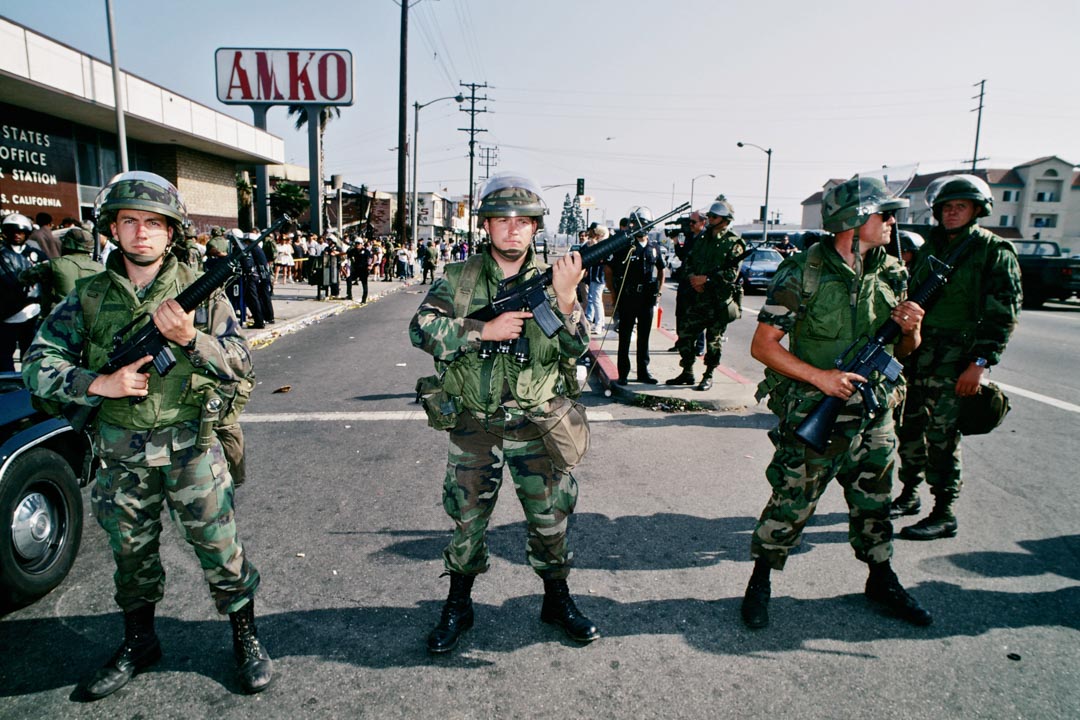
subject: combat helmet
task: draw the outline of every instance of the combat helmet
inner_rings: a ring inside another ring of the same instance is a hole
[[[943,204],[951,200],[972,200],[977,206],[975,218],[986,217],[991,214],[993,206],[993,197],[989,185],[979,177],[969,174],[943,176],[934,180],[926,189],[925,197],[927,206],[931,208],[935,219],[941,222],[940,209]]]
[[[175,234],[182,234],[187,215],[187,210],[176,187],[166,179],[156,174],[143,171],[132,171],[117,175],[99,192],[95,201],[95,216],[99,228],[105,227],[115,220],[116,212],[121,209],[130,209],[157,213],[165,216],[174,227]]]
[[[966,436],[988,433],[1000,425],[1011,408],[1009,399],[997,384],[991,382],[980,385],[978,392],[974,395],[959,398],[957,427],[961,434]]]
[[[628,214],[629,228],[632,232],[638,230],[654,221],[654,216],[652,212],[648,207],[642,206],[636,206],[630,210]]]
[[[77,227],[73,227],[66,232],[63,237],[61,243],[61,249],[63,254],[74,253],[80,253],[89,254],[93,253],[94,247],[94,237],[92,233]]]
[[[12,213],[4,217],[2,224],[3,228],[11,227],[29,234],[33,232],[33,225],[30,219],[25,215],[18,213]]]
[[[910,203],[908,199],[895,196],[885,182],[877,177],[857,175],[849,180],[829,188],[825,193],[822,200],[822,226],[828,231],[836,233],[861,227],[873,214],[909,207]]]
[[[732,204],[726,199],[717,198],[709,207],[706,214],[718,217],[727,218],[730,220],[734,218],[734,212]]]
[[[480,190],[478,207],[476,213],[479,218],[484,219],[494,217],[531,217],[537,220],[537,229],[543,229],[543,216],[549,211],[543,201],[541,188],[528,178],[510,173],[500,173],[491,177]]]

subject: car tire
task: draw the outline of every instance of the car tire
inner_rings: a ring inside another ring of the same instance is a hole
[[[46,448],[35,448],[16,458],[0,480],[0,598],[10,604],[21,604],[43,596],[60,584],[69,572],[79,549],[83,522],[83,500],[74,472],[62,456]]]

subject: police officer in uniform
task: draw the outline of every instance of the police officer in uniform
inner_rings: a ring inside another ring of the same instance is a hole
[[[956,175],[940,178],[927,189],[926,197],[937,223],[912,263],[912,283],[924,281],[931,271],[929,256],[941,259],[951,254],[961,243],[968,242],[955,270],[923,323],[923,344],[904,365],[910,388],[898,432],[902,491],[893,504],[893,517],[915,514],[921,509],[917,488],[925,478],[935,499],[933,510],[922,520],[899,531],[902,539],[927,540],[955,536],[958,526],[953,507],[961,489],[961,435],[958,427],[959,399],[977,394],[987,369],[998,363],[1017,321],[1022,299],[1021,273],[1013,244],[976,225],[977,219],[992,214],[992,193],[984,181],[973,175]]]
[[[23,358],[34,336],[41,313],[40,286],[36,284],[26,286],[19,277],[23,272],[38,264],[46,262],[48,258],[44,251],[28,243],[28,239],[34,228],[28,217],[18,213],[12,213],[5,217],[2,223],[3,243],[0,249],[0,326],[0,371],[14,371],[14,353],[17,347]]]
[[[697,338],[703,330],[706,334],[705,371],[695,389],[701,391],[711,389],[713,372],[720,362],[723,336],[728,323],[741,316],[741,289],[738,284],[739,263],[737,259],[745,250],[745,244],[741,237],[729,229],[733,216],[733,208],[728,201],[720,199],[712,203],[707,213],[707,227],[690,249],[681,272],[692,291],[676,344],[682,370],[679,375],[667,381],[667,385],[694,385],[693,369],[696,353]]]
[[[889,564],[892,553],[889,492],[897,458],[893,413],[901,394],[876,374],[868,378],[837,369],[834,360],[859,338],[872,333],[891,316],[903,331],[894,348],[895,356],[904,357],[918,345],[922,308],[906,299],[906,272],[899,261],[886,253],[896,210],[908,206],[908,200],[895,197],[879,178],[857,176],[828,190],[822,200],[823,227],[836,234],[833,241],[824,241],[783,261],[773,280],[750,348],[753,356],[766,365],[766,378],[758,389],[758,398],[769,394],[769,408],[779,416],[779,426],[769,432],[776,449],[765,474],[773,491],[753,533],[750,554],[756,563],[741,606],[742,619],[750,628],[763,628],[769,623],[770,570],[782,570],[831,479],[836,478],[843,488],[849,511],[849,539],[857,558],[870,566],[864,593],[870,602],[910,623],[929,626],[933,618],[904,590]],[[809,412],[827,395],[845,400],[824,454],[817,453],[795,438],[794,431]],[[882,410],[869,418],[856,382],[870,382]]]
[[[435,281],[409,326],[413,344],[434,356],[444,399],[439,403],[438,418],[428,409],[433,426],[450,430],[449,452],[442,504],[456,527],[443,556],[451,587],[440,620],[427,639],[430,653],[450,652],[474,622],[470,593],[475,577],[489,568],[485,533],[502,481],[504,467],[508,467],[526,517],[528,562],[545,584],[540,620],[561,627],[569,638],[584,643],[600,637],[597,628],[577,607],[566,586],[572,557],[567,544],[567,524],[576,504],[578,485],[570,471],[581,455],[571,457],[564,443],[587,448],[588,429],[581,408],[568,397],[577,394],[575,363],[588,347],[588,329],[575,290],[583,275],[580,256],[575,252],[559,258],[553,266],[553,282],[549,292],[552,310],[564,325],[549,339],[527,312],[507,312],[487,322],[466,318],[469,313],[485,306],[494,298],[500,281],[522,273],[529,277],[543,270],[534,253],[532,239],[546,212],[539,187],[530,180],[510,174],[497,174],[482,187],[478,212],[491,243],[464,262],[448,265],[443,276]],[[537,424],[553,420],[566,431]]]
[[[617,363],[618,375],[617,384],[627,385],[631,363],[629,353],[631,338],[636,327],[637,334],[636,351],[637,382],[656,385],[659,381],[649,373],[649,341],[655,310],[663,288],[665,267],[659,247],[650,241],[647,235],[642,235],[633,243],[629,252],[612,258],[608,265],[611,270],[609,288],[617,304],[619,342]],[[628,215],[628,231],[633,232],[653,221],[653,215],[647,207],[636,207]]]
[[[256,636],[253,599],[260,580],[238,537],[233,509],[233,484],[222,448],[212,430],[217,413],[227,413],[236,383],[251,370],[251,355],[227,302],[218,294],[192,313],[185,313],[174,297],[197,278],[194,272],[178,261],[168,248],[185,221],[186,210],[174,185],[147,171],[119,174],[98,195],[96,210],[99,228],[108,229],[120,248],[108,258],[106,272],[81,280],[43,324],[24,362],[22,376],[34,395],[56,403],[97,406],[98,412],[89,428],[96,456],[101,459],[92,493],[93,512],[109,539],[116,566],[116,601],[124,614],[124,640],[113,656],[82,688],[88,699],[104,698],[126,684],[132,676],[159,661],[162,651],[154,626],[155,607],[163,596],[165,577],[159,552],[162,511],[166,503],[198,557],[218,612],[230,618],[239,683],[247,693],[260,692],[270,684],[273,663]],[[94,371],[106,362],[115,334],[145,312],[168,340],[177,364],[167,376],[141,371],[149,355],[105,376]]]

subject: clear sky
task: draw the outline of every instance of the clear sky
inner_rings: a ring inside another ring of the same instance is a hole
[[[924,172],[960,167],[974,150],[978,80],[987,80],[980,146],[981,167],[1007,167],[1049,154],[1080,164],[1080,76],[1074,63],[1080,27],[1080,3],[1075,0],[917,0],[884,4],[853,0],[673,0],[647,3],[641,0],[415,0],[410,11],[408,103],[411,136],[413,103],[457,94],[460,82],[488,83],[486,113],[477,116],[481,144],[499,147],[497,171],[519,171],[545,186],[568,184],[583,176],[598,205],[591,219],[617,219],[638,203],[660,212],[690,198],[691,178],[698,207],[722,192],[735,203],[737,224],[756,217],[764,196],[766,155],[737,141],[774,149],[769,203],[785,223],[800,221],[800,203],[829,179],[889,165],[917,163]],[[325,174],[342,173],[350,183],[395,191],[400,6],[393,0],[154,2],[114,0],[120,61],[124,69],[249,122],[248,108],[223,106],[215,99],[214,52],[219,46],[345,48],[354,53],[355,102],[327,127]],[[420,110],[420,190],[468,191],[467,116],[446,100]],[[102,59],[108,58],[104,0],[0,0],[0,14]],[[285,138],[287,161],[307,165],[306,139],[277,108],[270,112],[270,131]],[[569,187],[552,189],[546,196],[556,220]]]

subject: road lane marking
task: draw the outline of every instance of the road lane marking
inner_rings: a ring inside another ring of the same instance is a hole
[[[1080,413],[1080,406],[1027,390],[1000,382],[994,381],[1001,389],[1013,394],[1032,399],[1057,408],[1076,413]]]
[[[421,411],[358,411],[354,412],[328,412],[263,414],[255,413],[242,414],[242,423],[313,422],[374,421],[396,421],[427,420],[426,412]],[[614,421],[614,417],[610,412],[587,410],[588,420],[596,422]]]

